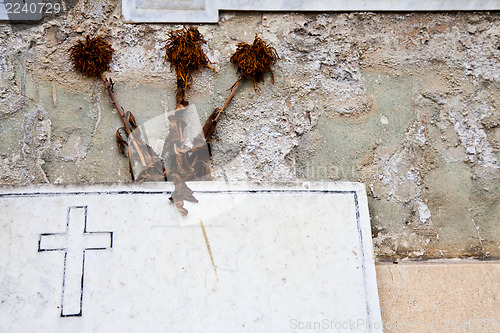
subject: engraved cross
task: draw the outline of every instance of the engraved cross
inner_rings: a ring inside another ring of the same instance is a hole
[[[61,317],[82,316],[82,309],[84,278],[85,252],[91,250],[103,250],[112,248],[113,232],[89,232],[86,230],[87,226],[87,218],[88,206],[73,206],[68,207],[66,229],[66,233],[45,233],[40,235],[38,245],[38,252],[51,251],[64,251],[64,269],[61,306]]]

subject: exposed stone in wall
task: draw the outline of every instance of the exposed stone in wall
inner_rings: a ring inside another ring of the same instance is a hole
[[[317,180],[344,180],[365,182],[369,194],[375,250],[379,258],[414,257],[500,256],[500,196],[498,163],[500,139],[500,15],[496,13],[350,13],[307,14],[285,13],[222,13],[218,24],[199,26],[207,41],[206,51],[217,72],[201,71],[187,96],[197,112],[191,120],[194,129],[198,128],[215,107],[221,106],[237,76],[229,60],[239,41],[251,42],[256,32],[276,48],[282,59],[276,66],[274,86],[268,79],[255,91],[250,83],[244,83],[221,119],[213,146],[213,173],[216,179],[260,181]],[[160,147],[163,130],[157,128],[174,108],[175,77],[163,59],[162,42],[173,25],[122,23],[119,1],[76,2],[65,15],[48,19],[37,25],[0,25],[0,180],[4,184],[130,182],[127,160],[117,152],[113,132],[122,125],[110,105],[102,85],[73,71],[67,51],[75,41],[88,33],[100,33],[107,36],[116,51],[109,75],[116,81],[115,92],[125,108],[132,111],[144,129],[156,128],[145,132],[154,147]]]

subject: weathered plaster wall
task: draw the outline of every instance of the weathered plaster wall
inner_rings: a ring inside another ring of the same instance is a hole
[[[218,74],[214,78],[208,69],[197,76],[188,96],[198,113],[199,122],[203,123],[214,107],[221,106],[237,75],[229,61],[238,41],[251,42],[256,32],[276,48],[282,59],[276,66],[274,86],[268,79],[256,93],[250,83],[244,83],[219,124],[214,145],[213,172],[217,179],[262,181],[307,180],[344,180],[365,182],[369,194],[375,249],[379,258],[415,257],[500,257],[500,176],[498,166],[500,138],[500,13],[330,13],[326,14],[266,13],[223,13],[218,24],[198,26],[207,41],[206,51]],[[98,32],[106,35],[116,51],[109,76],[116,82],[115,91],[122,105],[133,112],[139,122],[151,127],[164,122],[166,112],[174,108],[175,76],[163,62],[162,42],[173,25],[122,24],[119,1],[77,2],[68,12],[35,25],[0,25],[0,182],[4,184],[130,182],[127,160],[118,153],[114,139],[115,130],[121,126],[100,83],[74,72],[68,58],[68,48],[85,34]]]

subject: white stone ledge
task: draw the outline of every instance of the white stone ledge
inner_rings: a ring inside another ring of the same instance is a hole
[[[132,23],[150,22],[171,23],[214,23],[218,21],[218,14],[220,10],[257,11],[379,11],[481,11],[500,10],[500,0],[374,0],[370,1],[364,0],[340,0],[336,1],[326,0],[311,0],[307,1],[299,0],[281,0],[269,1],[257,0],[253,1],[245,0],[184,0],[170,1],[148,0],[122,0],[122,10],[125,21]]]
[[[349,183],[230,184],[214,182],[189,183],[199,203],[185,203],[190,215],[183,217],[168,199],[173,189],[172,183],[81,186],[44,186],[0,188],[0,315],[0,332],[58,332],[291,332],[321,319],[333,331],[335,322],[348,327],[352,321],[359,326],[358,332],[380,333],[380,327],[366,327],[372,323],[381,323],[366,192],[363,184]]]

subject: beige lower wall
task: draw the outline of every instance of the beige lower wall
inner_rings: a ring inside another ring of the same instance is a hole
[[[448,261],[388,263],[377,263],[376,267],[381,308],[385,332],[500,332],[500,261],[481,262],[465,260],[446,260]]]

